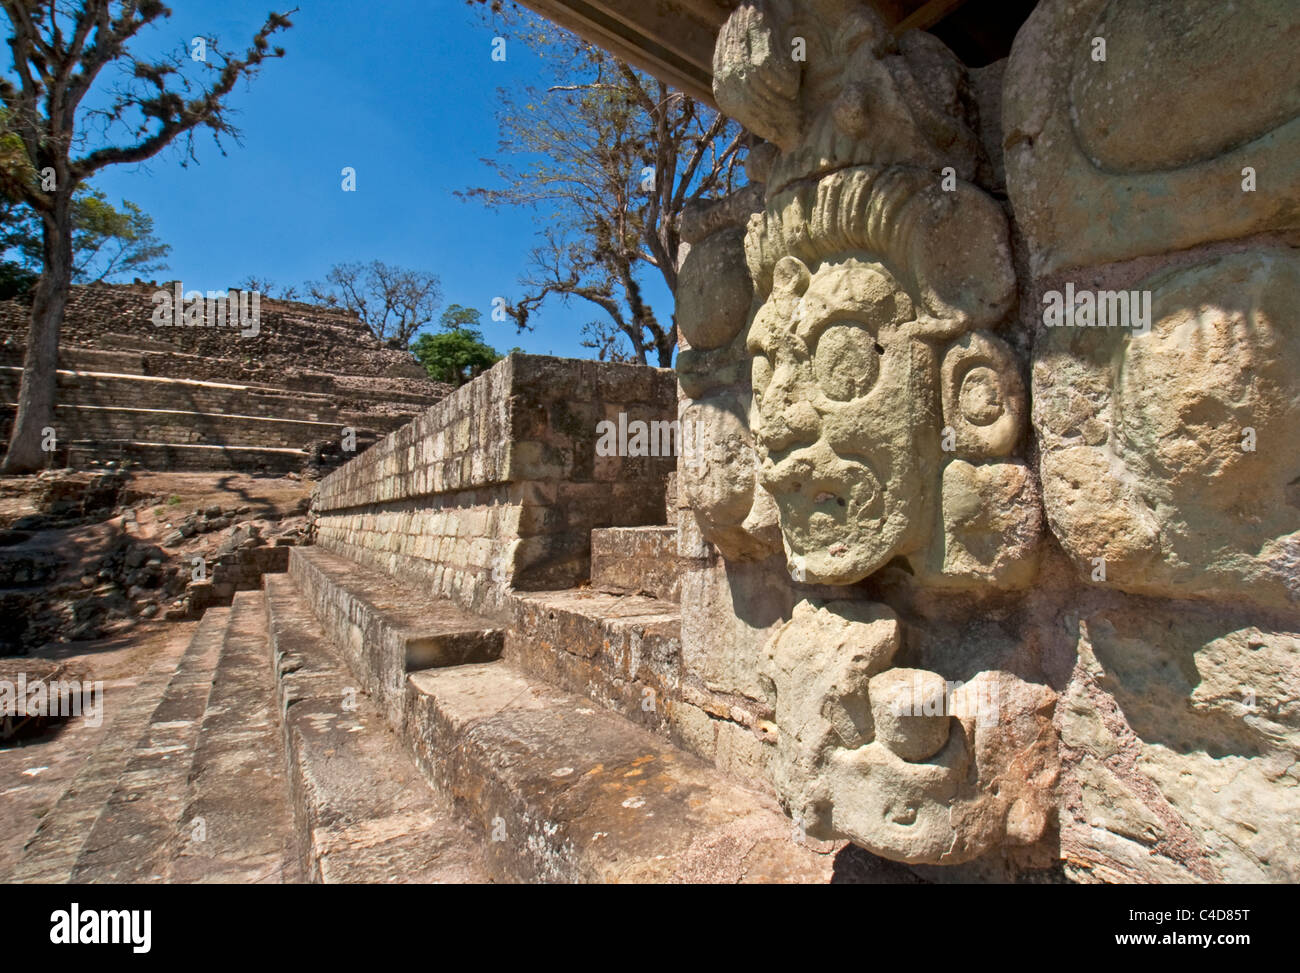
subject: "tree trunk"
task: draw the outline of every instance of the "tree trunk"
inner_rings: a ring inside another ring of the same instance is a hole
[[[59,440],[63,433],[55,424],[56,377],[59,335],[71,283],[73,250],[70,189],[56,194],[52,212],[42,214],[44,227],[44,268],[34,293],[16,416],[10,438],[9,448],[0,471],[9,474],[36,472],[48,464],[46,428],[53,427]]]
[[[676,322],[676,314],[674,310],[672,323],[670,329],[657,344],[657,348],[659,360],[659,367],[666,368],[673,368],[673,355],[677,345],[678,336]]]

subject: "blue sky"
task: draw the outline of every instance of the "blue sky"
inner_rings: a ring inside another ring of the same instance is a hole
[[[494,32],[464,0],[299,0],[293,28],[282,36],[287,57],[267,63],[258,78],[232,96],[243,144],[228,143],[224,158],[206,135],[198,139],[199,164],[181,168],[181,151],[171,148],[141,167],[110,167],[92,181],[115,202],[130,198],[154,217],[158,236],[173,247],[164,276],[201,290],[231,287],[251,274],[285,285],[321,278],[334,262],[378,260],[438,273],[446,301],[481,309],[485,341],[503,350],[516,346],[538,353],[591,357],[580,345],[580,325],[596,316],[576,302],[567,308],[552,299],[536,319],[537,329],[517,335],[513,325],[489,319],[493,296],[516,297],[535,234],[537,215],[527,210],[493,212],[452,195],[458,188],[493,183],[479,160],[497,153],[497,88],[534,84],[542,77],[538,59],[521,43],[509,43],[504,63],[490,58]],[[146,39],[144,46],[185,45],[194,35],[217,36],[225,48],[242,50],[270,9],[268,0],[172,0],[173,17]],[[357,169],[357,192],[341,191],[343,166]]]

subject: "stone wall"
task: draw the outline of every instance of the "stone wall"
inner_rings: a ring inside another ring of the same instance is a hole
[[[597,449],[600,422],[672,420],[676,387],[670,370],[527,355],[515,353],[322,481],[314,498],[317,544],[456,599],[469,608],[499,610],[492,591],[508,585],[520,589],[569,588],[588,578],[592,528],[663,523],[665,482],[676,461],[674,457],[600,456]]]
[[[70,292],[62,335],[68,345],[106,351],[184,353],[195,357],[187,359],[188,367],[202,371],[172,376],[195,379],[250,378],[259,373],[272,385],[279,385],[281,372],[316,371],[358,375],[423,378],[422,371],[406,351],[388,348],[372,337],[356,315],[344,310],[262,297],[259,302],[260,318],[257,334],[245,336],[238,329],[158,326],[152,320],[157,306],[151,297],[160,290],[171,293],[175,282],[75,285]],[[29,310],[26,302],[0,300],[0,340],[11,338],[18,344],[25,343]]]

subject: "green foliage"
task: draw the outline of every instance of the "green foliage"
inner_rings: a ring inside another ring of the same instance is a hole
[[[115,209],[102,192],[87,187],[74,198],[74,280],[85,282],[105,280],[118,275],[144,277],[166,267],[162,261],[172,248],[155,237],[153,219],[136,204],[128,200],[122,200],[122,210]]]
[[[477,309],[468,308],[458,304],[451,304],[443,312],[440,318],[440,323],[445,330],[468,330],[477,332],[480,326],[481,314]]]
[[[15,262],[0,259],[0,300],[7,300],[15,298],[26,298],[38,280],[38,274]]]
[[[503,358],[496,350],[484,343],[478,327],[481,316],[479,311],[453,303],[441,315],[440,323],[443,329],[439,334],[423,333],[411,344],[410,349],[432,379],[460,387]]]
[[[28,159],[27,152],[20,135],[12,129],[8,110],[0,106],[0,200],[7,202],[16,202],[23,187],[35,182],[35,172]]]
[[[167,267],[164,260],[171,248],[155,236],[153,219],[135,203],[124,199],[120,210],[114,207],[103,192],[84,185],[73,198],[73,280],[81,284],[132,276],[147,277]],[[0,252],[6,256],[3,263],[13,268],[12,273],[21,278],[38,276],[43,260],[42,224],[36,214],[28,206],[0,201]]]

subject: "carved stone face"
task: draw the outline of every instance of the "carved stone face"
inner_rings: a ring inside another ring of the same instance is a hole
[[[755,317],[747,343],[753,359],[754,427],[761,464],[760,482],[775,498],[790,568],[796,578],[812,583],[845,584],[857,582],[888,562],[910,538],[925,489],[921,458],[935,452],[924,439],[933,434],[934,393],[926,381],[929,350],[913,337],[916,315],[911,297],[883,265],[862,254],[821,262],[812,273],[797,257],[783,257],[774,268],[772,292]]]

